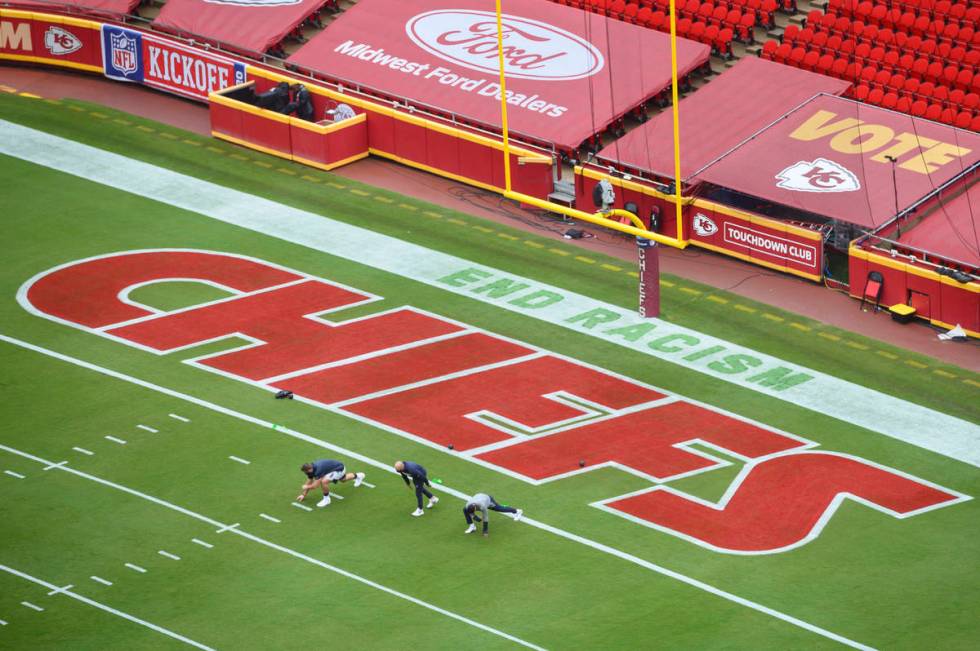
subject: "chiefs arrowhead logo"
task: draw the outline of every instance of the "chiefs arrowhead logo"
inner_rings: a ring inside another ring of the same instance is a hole
[[[777,187],[795,191],[810,192],[846,192],[859,190],[861,186],[856,175],[838,163],[822,158],[818,158],[811,162],[800,161],[778,173],[775,177],[778,181]]]
[[[718,232],[718,227],[710,218],[702,213],[696,213],[692,222],[692,227],[696,234],[703,237],[707,237],[713,235]]]
[[[44,44],[47,50],[54,55],[60,56],[72,53],[80,49],[83,45],[80,39],[70,32],[62,28],[54,26],[50,26],[44,36]]]

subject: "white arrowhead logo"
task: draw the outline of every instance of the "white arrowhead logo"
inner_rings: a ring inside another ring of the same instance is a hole
[[[774,177],[778,180],[777,187],[795,191],[824,193],[829,192],[846,192],[859,190],[861,186],[858,177],[848,169],[837,163],[823,158],[818,158],[813,161],[800,161],[784,169]]]
[[[80,49],[83,44],[74,34],[62,28],[55,26],[50,26],[44,36],[44,44],[48,51],[55,55],[59,56],[72,53]]]
[[[710,236],[718,232],[718,227],[709,217],[699,212],[695,216],[692,222],[692,227],[698,236],[706,237]]]

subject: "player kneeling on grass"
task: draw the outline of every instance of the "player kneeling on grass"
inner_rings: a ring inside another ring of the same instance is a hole
[[[426,508],[431,508],[440,500],[424,487],[431,486],[428,479],[426,469],[417,463],[402,461],[396,461],[394,467],[405,482],[406,486],[410,485],[409,476],[414,484],[417,501],[417,508],[411,515],[416,517],[424,515],[423,504],[423,495],[429,498]]]
[[[522,510],[507,506],[502,506],[495,501],[493,497],[487,494],[477,493],[469,500],[463,508],[463,512],[467,522],[468,526],[465,532],[467,534],[474,532],[476,528],[474,521],[480,522],[482,518],[483,530],[483,535],[488,537],[488,511],[491,510],[503,513],[514,513],[514,521],[519,521],[523,514]],[[482,516],[475,513],[478,508],[480,509]]]
[[[301,466],[301,471],[307,475],[308,481],[303,484],[301,494],[296,497],[297,501],[303,501],[309,492],[318,486],[322,488],[323,498],[317,503],[317,507],[324,507],[330,504],[329,487],[330,482],[344,482],[354,479],[354,487],[359,487],[365,478],[365,473],[361,472],[355,473],[347,472],[343,463],[336,460],[322,459],[310,463],[306,463]]]

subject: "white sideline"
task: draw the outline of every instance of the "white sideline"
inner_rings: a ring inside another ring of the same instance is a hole
[[[219,531],[228,531],[259,544],[323,568],[417,605],[529,648],[539,651],[547,651],[543,648],[504,632],[448,610],[439,607],[366,578],[241,530],[238,523],[227,525],[209,517],[133,489],[69,467],[59,466],[59,468],[72,474],[149,501],[200,521],[219,527]],[[41,463],[49,463],[40,457],[0,444],[0,448],[12,454]],[[49,587],[57,589],[57,586],[44,583]],[[126,562],[126,567],[138,568]],[[70,596],[75,596],[69,592],[64,592]]]
[[[697,579],[684,575],[609,546],[548,525],[525,516],[521,521],[554,534],[616,557],[722,598],[765,614],[819,635],[857,649],[871,649],[869,647],[802,620],[715,587]],[[272,428],[272,423],[193,396],[146,381],[26,342],[1,334],[0,340],[36,352],[203,407],[216,412],[263,427]],[[292,429],[278,425],[275,431],[336,452],[395,475],[394,469],[387,464],[339,446],[333,445]],[[120,487],[119,488],[192,516],[204,518],[158,499]],[[435,488],[465,501],[470,497],[462,492],[440,484]],[[62,470],[83,476],[91,477],[71,467],[61,467]],[[18,452],[0,444],[0,448],[18,454]],[[35,457],[27,456],[35,460],[48,463]],[[109,483],[96,478],[91,478],[102,483]],[[217,522],[212,521],[216,525],[227,526]]]
[[[197,648],[207,651],[214,651],[214,649],[162,627],[151,623],[71,591],[62,591],[55,585],[48,582],[2,564],[0,564],[0,569],[42,586],[52,589],[59,590],[59,593],[135,623],[146,627]]]
[[[227,223],[391,273],[633,350],[733,384],[970,464],[980,467],[980,428],[975,424],[908,401],[675,324],[660,320],[643,321],[632,310],[596,299],[315,214],[0,119],[0,153]],[[687,350],[675,347],[668,351],[650,346],[645,338],[632,341],[610,336],[605,330],[573,319],[592,309],[616,315],[615,327],[654,323],[658,334],[692,338],[698,342],[698,351],[689,356]],[[474,292],[480,283],[453,284],[444,280],[451,274],[474,268],[489,278],[518,280],[534,293],[561,296],[561,301],[541,308],[516,305],[508,296],[499,300],[485,292]],[[811,376],[809,381],[779,392],[748,379],[753,373],[778,368]],[[717,368],[719,352],[755,357],[762,364],[750,373]],[[701,350],[717,351],[699,356]],[[37,317],[51,317],[36,311]]]

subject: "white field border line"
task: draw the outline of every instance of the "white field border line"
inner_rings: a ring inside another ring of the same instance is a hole
[[[683,349],[664,351],[649,348],[644,341],[614,340],[578,323],[566,322],[571,317],[596,308],[614,314],[617,328],[642,323],[631,310],[501,270],[416,245],[252,195],[6,121],[0,120],[0,152],[24,160],[246,229],[401,276],[490,305],[607,341],[754,391],[980,467],[980,428],[966,421],[838,378],[687,328],[657,320],[658,332],[696,338],[698,344],[732,353],[752,354],[773,366],[789,367],[792,373],[804,372],[814,378],[802,389],[790,389],[780,393],[746,380],[747,373],[733,375],[709,368],[712,356],[699,356],[697,366],[681,363],[692,356]],[[445,275],[471,267],[488,274],[487,279],[526,280],[531,291],[555,292],[566,298],[553,309],[529,311],[475,292],[470,285],[454,287],[440,281]],[[74,327],[60,319],[36,311],[25,298],[28,285],[47,272],[41,272],[20,288],[17,299],[30,313]]]
[[[112,586],[113,584],[112,582],[94,575],[89,577],[92,580],[103,585]]]
[[[140,492],[134,489],[67,467],[60,468],[76,476],[83,478],[143,499],[203,522],[219,527],[219,531],[228,531],[259,544],[330,571],[414,604],[516,643],[522,646],[540,651],[545,649],[517,637],[404,593],[338,567],[241,530],[237,523],[233,525],[226,525],[214,519],[158,498]],[[0,444],[0,448],[12,454],[41,463],[48,463],[43,459],[16,449]],[[53,589],[58,587],[45,583],[41,583]],[[70,592],[64,592],[69,596],[75,596]],[[11,570],[0,564],[0,568]],[[127,563],[126,567],[136,567]]]
[[[827,638],[857,649],[872,648],[792,616],[718,588],[700,580],[669,569],[615,548],[563,530],[525,516],[521,521],[559,536],[621,559],[706,592]],[[266,428],[271,428],[272,423],[211,402],[41,347],[0,334],[0,340],[139,386],[185,401],[228,416]],[[306,442],[341,454],[395,475],[395,470],[387,464],[289,428],[279,427],[276,431]],[[158,499],[90,476],[73,468],[64,467],[64,471],[95,480],[145,498],[191,516],[221,526],[220,522],[214,521]],[[466,501],[471,497],[460,491],[440,484],[434,488]],[[0,443],[0,448],[43,463],[45,460],[18,452]]]
[[[107,435],[103,437],[108,440],[118,444],[123,445],[127,444],[127,441],[110,435]]]
[[[170,412],[169,417],[170,417],[177,420],[182,422],[187,423],[191,422],[190,419],[184,417],[177,414],[171,413]]]
[[[142,424],[140,424],[136,426],[138,428],[151,433],[157,433],[160,431],[156,429]]]
[[[591,506],[638,524],[672,535],[714,552],[743,556],[766,555],[785,552],[798,548],[816,539],[831,519],[845,499],[849,499],[874,510],[898,519],[904,519],[934,510],[973,499],[972,497],[955,490],[942,486],[896,469],[849,454],[815,449],[793,449],[748,460],[717,503],[678,490],[668,485],[657,485],[593,502]],[[847,492],[837,493],[808,533],[797,542],[782,547],[757,551],[734,550],[713,545],[703,540],[670,528],[637,517],[611,507],[609,503],[656,491],[663,491],[717,511],[723,511],[755,467],[761,463],[783,456],[800,454],[821,454],[850,459],[869,465],[951,495],[952,499],[905,513],[898,512]]]
[[[194,647],[207,651],[214,651],[214,649],[163,627],[154,624],[96,601],[72,591],[65,591],[60,593],[66,596],[150,629]],[[0,569],[6,572],[22,578],[38,585],[52,589],[59,589],[55,585],[0,563]]]
[[[75,447],[71,448],[76,451],[85,455],[92,456],[96,453],[80,447],[75,446]]]
[[[230,455],[229,454],[229,459],[237,462],[244,465],[250,465],[251,462],[242,458],[236,456]]]
[[[25,479],[26,477],[25,475],[9,470],[5,470],[4,473],[15,478],[21,479]]]

